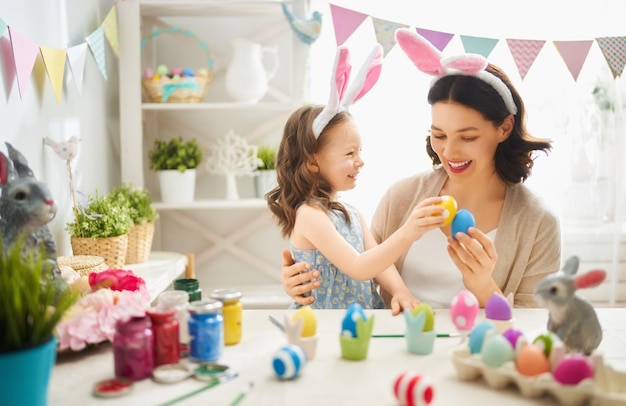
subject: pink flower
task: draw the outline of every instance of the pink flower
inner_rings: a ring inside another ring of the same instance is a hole
[[[129,290],[133,291],[138,290],[141,286],[145,286],[145,281],[141,278],[137,276],[130,270],[121,270],[109,269],[99,272],[91,272],[89,275],[89,283],[93,291],[102,288],[108,288],[116,291]]]

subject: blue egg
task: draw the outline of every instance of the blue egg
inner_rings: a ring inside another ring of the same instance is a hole
[[[273,369],[278,379],[287,380],[293,379],[299,375],[302,369],[306,365],[307,359],[306,354],[301,347],[293,344],[290,344],[279,349],[274,355],[272,363]]]
[[[354,303],[348,307],[345,315],[342,321],[342,335],[350,337],[357,337],[356,322],[360,319],[367,320],[367,316],[366,316],[362,306],[358,303]]]
[[[185,68],[184,70],[183,68],[182,75],[185,76],[194,76],[194,70],[191,68]]]
[[[471,212],[466,209],[458,210],[451,224],[451,230],[452,236],[455,236],[458,232],[462,232],[466,234],[469,227],[473,227],[476,225],[475,220]]]
[[[469,335],[469,347],[472,354],[480,353],[482,349],[485,336],[488,330],[494,331],[494,333],[498,333],[496,326],[490,321],[484,320],[474,326]]]

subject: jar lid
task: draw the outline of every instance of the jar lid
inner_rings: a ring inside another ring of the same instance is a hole
[[[204,299],[202,300],[192,301],[189,305],[188,309],[190,313],[195,314],[217,313],[221,311],[223,305],[221,301],[210,299]]]
[[[167,364],[159,366],[153,369],[152,373],[152,377],[154,381],[161,383],[172,383],[179,382],[187,378],[193,374],[193,372],[190,368],[185,365],[181,363],[175,364]]]
[[[132,382],[130,379],[118,377],[97,382],[94,386],[93,391],[93,395],[97,397],[116,397],[121,396],[130,392],[132,388]]]
[[[211,292],[210,297],[213,299],[219,300],[223,302],[232,302],[241,299],[242,294],[239,290],[232,288],[225,288],[221,289],[216,289]]]
[[[225,365],[213,363],[202,363],[195,369],[193,373],[195,378],[202,381],[213,381],[218,379],[227,374],[229,367]]]

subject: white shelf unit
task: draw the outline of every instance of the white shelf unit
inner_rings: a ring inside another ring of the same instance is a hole
[[[264,200],[254,198],[253,178],[238,178],[238,189],[241,200],[224,200],[226,189],[223,177],[208,174],[203,166],[199,166],[195,201],[188,204],[169,204],[161,203],[155,173],[149,169],[147,155],[155,140],[175,137],[194,138],[205,148],[232,129],[253,145],[278,144],[285,121],[291,112],[301,105],[305,92],[308,46],[295,37],[282,13],[281,1],[269,0],[213,0],[191,1],[165,0],[127,0],[119,10],[120,68],[120,151],[122,181],[148,188],[160,213],[154,244],[154,249],[194,253],[196,273],[204,290],[222,287],[238,287],[252,296],[257,285],[276,304],[282,288],[280,281],[280,250],[287,245],[272,221]],[[203,101],[199,103],[153,103],[148,100],[141,87],[142,70],[149,65],[154,69],[160,64],[198,68],[206,66],[206,55],[193,39],[177,34],[164,34],[152,39],[141,52],[141,41],[155,29],[173,27],[191,31],[208,45],[214,64],[213,77]],[[235,38],[244,38],[265,46],[278,48],[279,71],[269,83],[269,90],[262,100],[255,104],[234,102],[226,93],[224,77],[232,52],[231,40]],[[293,0],[286,3],[296,14],[305,15],[308,0]]]

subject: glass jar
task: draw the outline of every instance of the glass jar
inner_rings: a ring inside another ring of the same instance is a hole
[[[154,308],[146,312],[150,318],[152,325],[152,331],[154,339],[154,366],[158,366],[166,364],[174,364],[180,362],[179,324],[176,318],[176,309],[162,309]]]
[[[224,331],[222,311],[222,302],[215,300],[207,299],[199,301],[192,301],[189,305],[189,309],[190,317],[188,322],[189,326],[190,342],[190,357],[192,361],[201,362],[212,362],[216,361],[221,357],[224,347]]]
[[[188,323],[189,314],[187,309],[189,301],[189,294],[182,290],[168,290],[170,291],[165,291],[160,294],[157,299],[157,308],[162,309],[176,309],[176,315],[179,325],[179,340],[181,344],[186,345],[189,343]]]
[[[187,292],[189,296],[189,302],[200,300],[202,299],[202,291],[199,285],[199,280],[192,278],[182,278],[174,281],[174,290],[181,290]]]
[[[224,345],[233,345],[240,342],[242,335],[242,315],[243,305],[240,300],[242,296],[241,292],[235,289],[214,289],[209,296],[213,299],[221,301],[223,306],[222,312],[224,321]]]
[[[116,325],[116,330],[113,340],[114,366],[116,378],[127,378],[131,380],[136,381],[146,378],[150,376],[154,367],[154,340],[151,328],[151,322],[148,316],[133,317],[126,321],[118,321]]]

